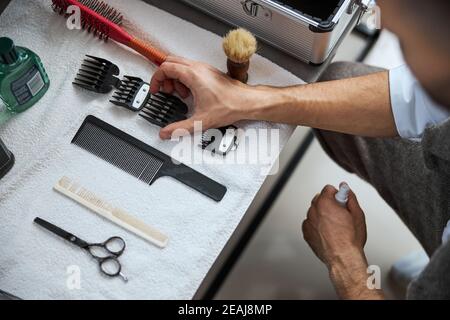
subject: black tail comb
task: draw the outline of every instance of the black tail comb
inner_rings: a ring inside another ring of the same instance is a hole
[[[221,201],[227,191],[226,187],[181,163],[177,162],[169,156],[99,119],[92,116],[88,116],[72,141],[72,143],[128,173],[151,186],[155,181],[161,177],[168,176],[172,177],[198,191],[216,201]]]
[[[78,72],[73,84],[88,90],[100,93],[109,93],[114,87],[118,88],[121,84],[120,79],[116,77],[120,72],[119,67],[108,60],[93,56],[87,55]]]

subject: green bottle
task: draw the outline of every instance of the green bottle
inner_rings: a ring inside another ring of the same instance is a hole
[[[23,47],[16,47],[11,39],[6,37],[0,37],[0,97],[4,104],[2,107],[0,100],[0,125],[5,122],[15,114],[25,111],[36,103],[45,94],[49,87],[50,82],[39,57],[35,53],[28,49]]]

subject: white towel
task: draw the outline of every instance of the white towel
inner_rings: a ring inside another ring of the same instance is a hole
[[[134,113],[112,106],[108,101],[111,95],[100,95],[75,88],[71,83],[85,53],[103,57],[118,64],[122,73],[149,79],[154,69],[146,60],[112,41],[104,43],[81,31],[66,29],[64,18],[52,12],[50,0],[14,0],[0,18],[1,35],[11,37],[16,44],[28,47],[40,56],[51,80],[51,86],[47,94],[35,106],[11,120],[0,129],[0,135],[16,157],[15,167],[0,181],[0,289],[26,299],[191,299],[198,287],[246,211],[265,178],[260,172],[263,165],[227,165],[197,164],[192,167],[226,186],[228,191],[224,199],[217,203],[171,178],[161,178],[151,187],[69,143],[86,116],[93,114],[169,155],[176,143],[159,140],[158,128],[147,123]],[[108,1],[121,9],[127,18],[150,35],[156,35],[162,45],[173,53],[193,59],[206,61],[225,71],[225,58],[222,52],[220,37],[140,1],[116,1]],[[63,174],[74,179],[115,205],[124,209],[170,236],[168,247],[161,250],[89,211],[52,190],[52,186]],[[84,252],[34,224],[33,219],[38,215],[87,241],[98,242],[114,235],[123,236],[127,243],[126,252],[119,258],[129,282],[125,283],[119,278],[112,279],[101,276],[95,261]],[[260,56],[256,56],[252,62],[250,82],[283,86],[301,83],[300,79]],[[243,122],[238,127],[280,129],[280,150],[293,131],[293,126]],[[67,286],[71,266],[79,266],[81,273],[81,289]],[[195,147],[195,152],[201,153],[200,148]],[[236,152],[246,152],[243,147]]]

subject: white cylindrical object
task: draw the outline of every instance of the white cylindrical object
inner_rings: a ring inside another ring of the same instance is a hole
[[[342,183],[340,186],[339,191],[336,193],[335,198],[336,200],[341,206],[346,207],[348,200],[348,196],[350,191],[350,187],[346,183]]]
[[[449,220],[445,229],[444,230],[442,238],[443,244],[446,244],[449,240],[450,242],[450,220]]]

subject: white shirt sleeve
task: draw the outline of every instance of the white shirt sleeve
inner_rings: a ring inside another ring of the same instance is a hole
[[[442,238],[443,244],[445,244],[450,241],[450,220],[449,220],[445,229],[444,230]]]
[[[401,137],[411,139],[420,139],[427,127],[441,123],[450,117],[450,111],[445,110],[444,108],[435,103],[422,87],[419,82],[414,76],[408,67],[405,65],[400,67],[390,70],[389,79],[390,77],[390,88],[391,104],[397,130]]]

